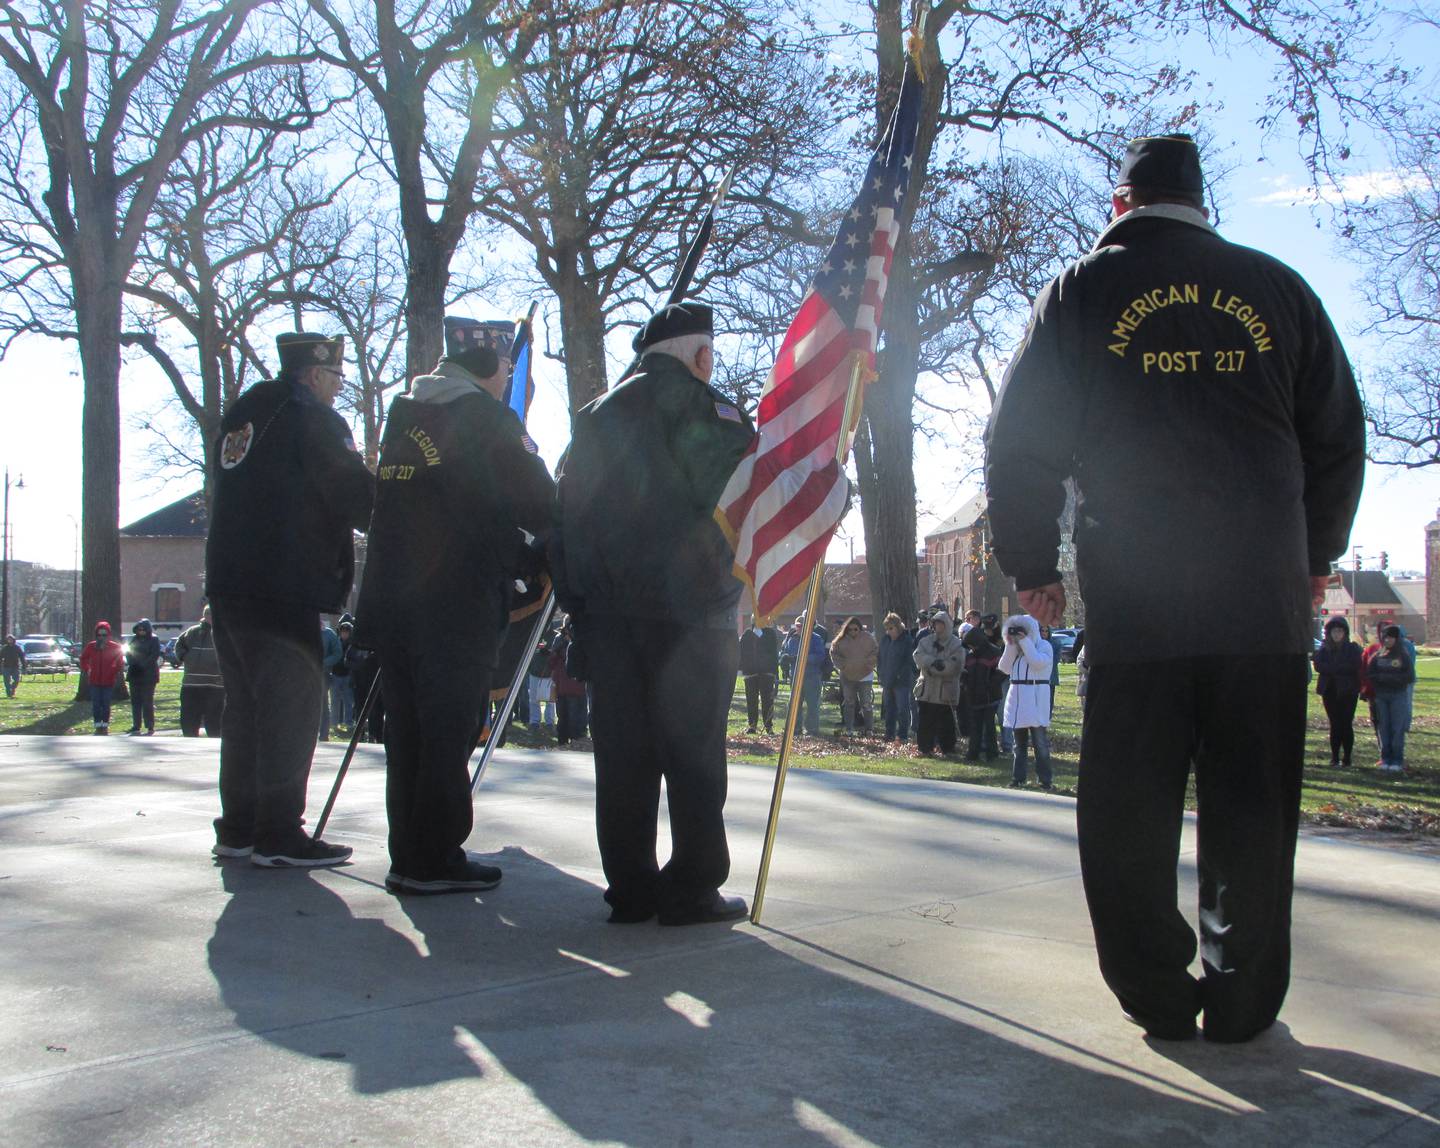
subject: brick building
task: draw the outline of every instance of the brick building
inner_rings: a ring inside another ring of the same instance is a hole
[[[121,619],[112,619],[122,635],[128,635],[133,624],[144,616],[150,618],[160,639],[174,638],[186,627],[198,621],[204,601],[203,586],[208,515],[203,493],[193,493],[120,529]]]
[[[874,618],[868,567],[863,561],[850,563],[826,564],[822,580],[820,618],[833,634],[849,617],[855,617],[872,633],[884,618]],[[931,600],[931,568],[922,562],[918,568],[917,601],[923,604]],[[786,631],[804,607],[804,598],[777,616],[773,624]],[[742,625],[749,619],[741,617]],[[746,603],[742,599],[742,612]]]
[[[991,554],[985,495],[979,494],[966,502],[924,538],[926,559],[932,571],[933,595],[921,601],[940,601],[958,618],[971,608],[1006,616],[1019,608],[1013,581],[1004,575]]]

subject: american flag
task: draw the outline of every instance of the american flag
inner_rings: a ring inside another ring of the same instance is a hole
[[[735,574],[749,585],[755,614],[766,622],[799,594],[823,555],[845,509],[849,486],[836,456],[842,425],[848,387],[858,354],[867,377],[872,374],[886,286],[901,227],[900,218],[911,170],[923,84],[908,60],[895,110],[868,168],[864,182],[803,299],[766,382],[758,410],[757,435],[723,493],[715,517],[735,547]]]

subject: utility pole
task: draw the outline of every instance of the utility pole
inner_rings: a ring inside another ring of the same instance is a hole
[[[4,472],[3,524],[0,528],[0,634],[8,634],[10,630],[10,593],[9,576],[10,554],[9,494],[12,485],[7,465]],[[24,489],[23,473],[14,484],[16,489]]]

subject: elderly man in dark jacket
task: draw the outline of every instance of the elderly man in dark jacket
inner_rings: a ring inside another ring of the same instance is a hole
[[[733,551],[713,517],[720,495],[755,432],[748,416],[708,384],[713,368],[711,309],[698,303],[681,303],[658,312],[641,328],[633,344],[642,357],[636,372],[576,414],[571,447],[559,481],[558,531],[551,562],[560,602],[570,614],[577,644],[587,653],[593,690],[592,734],[596,766],[598,838],[613,923],[632,923],[658,915],[662,924],[677,925],[736,919],[746,914],[745,901],[718,892],[730,872],[723,814],[727,785],[724,730],[737,670],[736,609],[742,586],[732,573]],[[668,798],[672,840],[671,858],[662,870],[656,860],[658,802],[663,778]]]
[[[210,738],[221,736],[225,702],[224,685],[214,638],[211,607],[207,604],[202,610],[201,621],[181,633],[175,643],[175,657],[183,672],[180,694],[180,722],[183,736],[198,737],[202,725]]]
[[[442,894],[492,888],[503,874],[463,848],[473,826],[468,761],[487,708],[498,652],[507,628],[514,580],[528,567],[527,541],[550,531],[555,488],[542,460],[530,448],[519,418],[503,403],[513,326],[446,316],[446,354],[432,373],[415,378],[411,392],[391,403],[379,462],[375,509],[369,530],[367,564],[359,601],[356,642],[378,651],[384,695],[390,866],[385,887],[396,894]]]
[[[343,381],[343,339],[296,332],[277,338],[281,370],[276,378],[254,384],[227,408],[211,453],[214,495],[206,555],[206,583],[228,703],[221,743],[220,788],[221,810],[214,853],[222,858],[247,858],[260,867],[312,867],[341,864],[352,850],[311,838],[302,829],[307,783],[325,689],[321,667],[320,613],[339,613],[350,590],[354,566],[353,531],[367,525],[374,485],[345,422],[332,408]]]
[[[1290,918],[1313,612],[1335,558],[1344,551],[1360,491],[1365,454],[1363,410],[1346,356],[1320,301],[1299,275],[1273,258],[1223,240],[1207,220],[1198,150],[1187,135],[1133,140],[1113,194],[1114,220],[1087,254],[1042,291],[1020,352],[1010,368],[988,427],[987,487],[995,556],[1016,582],[1021,608],[1045,624],[1058,625],[1066,602],[1058,568],[1059,518],[1069,477],[1078,489],[1075,540],[1091,664],[1081,754],[1078,823],[1082,870],[1103,975],[1127,1014],[1157,1038],[1189,1039],[1201,1010],[1208,1041],[1246,1041],[1274,1022],[1287,991],[1290,957]],[[1193,763],[1197,788],[1202,980],[1189,974],[1197,938],[1174,901],[1186,779]],[[1174,621],[1221,616],[1243,601],[1252,625],[1202,627],[1175,658]]]

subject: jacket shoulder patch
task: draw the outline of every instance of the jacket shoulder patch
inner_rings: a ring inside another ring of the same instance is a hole
[[[715,401],[714,406],[715,412],[720,418],[737,423],[742,423],[742,417],[737,407],[727,402],[721,401]]]
[[[226,434],[221,446],[220,463],[222,468],[227,470],[236,468],[247,456],[254,440],[254,426],[248,422]]]

